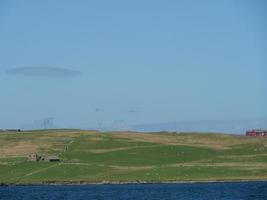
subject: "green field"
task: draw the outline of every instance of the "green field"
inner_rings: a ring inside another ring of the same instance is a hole
[[[207,181],[240,180],[267,180],[267,137],[253,137],[237,136],[222,134],[200,133],[145,133],[123,132],[118,133],[112,132],[107,133],[92,131],[66,130],[49,130],[45,131],[34,131],[15,133],[0,132],[0,183],[19,183],[23,184],[32,183],[79,183],[84,182],[88,183],[103,182],[153,182],[176,181]],[[56,155],[60,157],[61,161],[52,163],[42,161],[38,162],[31,162],[27,161],[27,155],[34,153],[40,155]]]

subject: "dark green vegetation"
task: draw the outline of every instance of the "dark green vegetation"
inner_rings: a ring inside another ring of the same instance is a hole
[[[250,137],[219,134],[189,133],[135,133],[131,132],[121,133],[103,133],[92,131],[66,130],[48,130],[46,131],[37,131],[14,133],[8,133],[2,132],[0,135],[0,183],[41,183],[56,182],[60,183],[75,182],[90,182],[119,181],[124,182],[147,181],[156,182],[173,181],[203,181],[226,180],[267,180],[267,138],[259,137]],[[27,155],[34,153],[41,155],[56,155],[60,157],[62,161],[53,163],[45,162],[31,162],[27,161]]]

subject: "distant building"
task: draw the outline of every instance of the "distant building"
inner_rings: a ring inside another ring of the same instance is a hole
[[[21,132],[21,129],[4,129],[1,131],[10,132]]]
[[[267,136],[267,130],[255,129],[251,129],[253,130],[246,131],[246,136]]]
[[[51,162],[59,162],[60,160],[60,158],[59,157],[54,155],[48,156],[41,156],[37,154],[31,154],[27,156],[27,160],[29,161],[36,162],[42,161]]]
[[[27,160],[29,161],[38,162],[39,161],[41,157],[36,154],[30,154],[29,156],[28,154]]]
[[[60,160],[61,159],[57,156],[56,156],[52,155],[54,156],[49,156],[45,157],[45,161],[50,162],[59,162]]]

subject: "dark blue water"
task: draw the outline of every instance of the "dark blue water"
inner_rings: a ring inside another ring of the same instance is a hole
[[[71,186],[16,186],[0,187],[0,200],[46,200],[64,199],[68,200],[95,199],[119,199],[123,200],[128,199],[134,199],[139,200],[148,199],[155,200],[172,199],[195,200],[263,200],[263,199],[267,200],[267,182],[250,182],[246,183],[205,183],[183,184],[141,184],[113,185],[93,185]]]

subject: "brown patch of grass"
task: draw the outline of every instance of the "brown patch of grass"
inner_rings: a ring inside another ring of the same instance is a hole
[[[118,138],[130,139],[141,142],[148,142],[169,145],[185,145],[192,146],[205,147],[217,149],[228,149],[233,148],[231,147],[235,145],[246,144],[267,144],[267,138],[259,138],[254,137],[254,138],[243,136],[239,136],[219,134],[199,134],[185,133],[181,134],[175,133],[137,133],[133,132],[117,133],[113,132],[111,135]]]
[[[148,142],[160,144],[169,145],[186,145],[202,147],[207,147],[219,149],[227,149],[228,147],[224,145],[221,141],[216,142],[207,140],[207,138],[197,138],[197,139],[193,136],[187,135],[189,136],[181,136],[177,134],[175,135],[171,135],[167,134],[163,135],[164,134],[159,134],[129,133],[113,133],[112,135],[116,137],[132,139],[139,142]]]
[[[80,135],[80,133],[78,132],[64,132],[58,131],[60,132],[53,132],[43,133],[42,132],[43,136],[48,137],[63,137],[67,138],[71,137],[72,138],[79,137]]]
[[[22,156],[27,155],[33,153],[34,153],[38,150],[39,146],[38,145],[31,142],[23,141],[21,142],[11,144],[13,145],[5,146],[0,148],[0,157],[15,156]]]
[[[232,158],[236,159],[241,158],[251,158],[261,156],[267,156],[267,154],[254,154],[252,155],[228,155],[218,156],[218,158]]]

